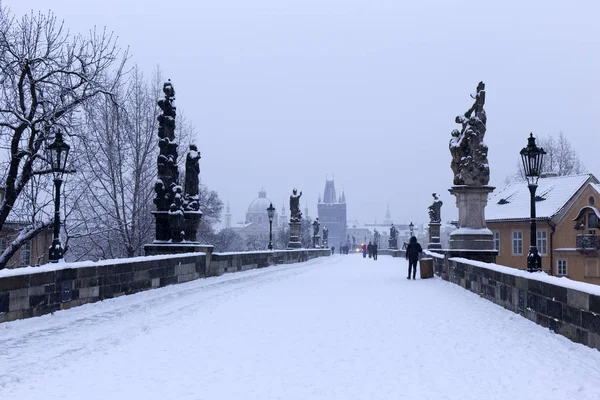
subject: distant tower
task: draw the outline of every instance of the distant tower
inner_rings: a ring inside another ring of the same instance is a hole
[[[390,210],[389,203],[388,201],[387,209],[383,223],[385,225],[391,225],[393,221],[392,220]]]
[[[343,191],[339,199],[336,195],[334,180],[330,180],[326,179],[325,189],[323,194],[322,201],[320,200],[317,206],[318,212],[318,217],[322,226],[327,225],[329,232],[329,238],[328,242],[332,245],[338,245],[346,242],[347,222],[347,208],[345,194]]]
[[[282,204],[280,220],[281,225],[287,225],[289,222],[286,213],[285,205],[283,204]]]
[[[231,214],[229,201],[227,202],[226,211],[224,215],[225,223],[225,228],[231,228],[231,224],[232,214]]]

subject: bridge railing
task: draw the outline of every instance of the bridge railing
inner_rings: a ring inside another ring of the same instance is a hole
[[[460,258],[448,258],[441,254],[426,251],[434,260],[434,269],[436,274],[443,279],[458,285],[478,295],[578,343],[600,350],[600,286],[571,280],[565,277],[550,276],[543,272],[533,273],[495,264],[481,262]]]

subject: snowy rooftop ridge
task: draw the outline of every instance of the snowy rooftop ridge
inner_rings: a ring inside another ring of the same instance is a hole
[[[598,181],[594,175],[588,173],[568,176],[540,178],[538,182],[536,208],[537,219],[549,219],[558,214],[578,191],[589,182],[597,185]],[[495,192],[489,197],[485,212],[486,221],[519,220],[525,220],[530,218],[530,194],[526,182],[514,182]],[[600,191],[600,186],[596,185],[596,190]]]

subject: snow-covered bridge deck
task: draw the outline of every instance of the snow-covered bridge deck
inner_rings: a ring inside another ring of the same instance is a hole
[[[356,255],[327,257],[300,264],[273,267],[201,280],[92,304],[36,318],[0,324],[0,399],[13,399],[261,399],[461,399],[598,399],[600,395],[600,352],[572,342],[456,286],[438,279],[407,281],[405,260],[382,257],[376,262]]]

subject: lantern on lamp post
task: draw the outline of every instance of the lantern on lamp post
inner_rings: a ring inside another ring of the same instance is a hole
[[[271,202],[270,205],[267,209],[268,217],[270,226],[269,241],[268,249],[271,250],[273,249],[272,234],[272,226],[274,217],[275,209],[272,204]]]
[[[524,169],[524,173],[526,177],[530,194],[530,249],[527,258],[527,270],[530,272],[537,272],[542,270],[541,256],[540,256],[537,248],[536,217],[535,193],[543,165],[543,156],[547,153],[541,148],[537,147],[532,132],[528,140],[528,145],[520,151]]]
[[[62,133],[59,129],[56,133],[54,142],[48,145],[46,149],[54,178],[55,196],[55,207],[54,224],[53,241],[49,251],[49,261],[56,264],[63,256],[63,250],[60,241],[60,190],[63,179],[63,175],[66,171],[66,166],[70,148],[68,144],[63,141]]]
[[[411,220],[411,223],[409,225],[410,232],[410,236],[413,237],[414,235],[414,225]]]

